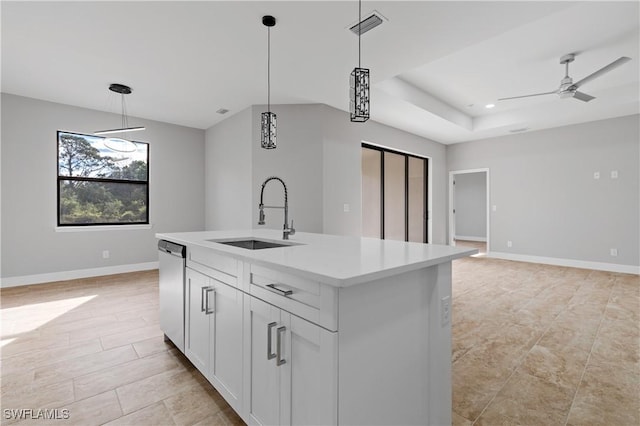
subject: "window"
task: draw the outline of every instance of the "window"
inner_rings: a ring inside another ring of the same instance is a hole
[[[428,243],[427,208],[428,196],[427,192],[428,164],[428,159],[408,154],[397,152],[370,145],[362,144],[362,210],[363,236],[377,238]]]
[[[58,175],[57,180],[58,226],[122,225],[131,224],[149,224],[148,200],[149,196],[148,176],[148,143],[132,142],[123,139],[109,138],[58,131]]]

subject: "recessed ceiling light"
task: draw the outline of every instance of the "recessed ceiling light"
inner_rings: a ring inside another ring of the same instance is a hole
[[[485,108],[490,109],[495,107],[495,104],[490,104],[492,103],[485,105]]]
[[[220,108],[220,109],[216,111],[219,114],[225,114],[230,111],[229,110],[224,108]]]

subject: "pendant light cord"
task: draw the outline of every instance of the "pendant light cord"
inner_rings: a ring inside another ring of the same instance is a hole
[[[361,16],[361,0],[359,0],[359,11],[358,32],[358,55],[359,57],[358,68],[361,68],[361,21],[362,23]]]
[[[121,102],[122,116],[121,120],[123,129],[128,127],[128,123],[126,111],[126,105],[125,101],[124,94],[121,94]]]
[[[270,27],[266,27],[268,28],[268,112],[270,113],[270,64]]]

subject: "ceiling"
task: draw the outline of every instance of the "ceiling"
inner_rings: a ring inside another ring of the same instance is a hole
[[[134,92],[126,97],[128,115],[204,129],[251,105],[266,103],[267,32],[260,19],[266,13],[277,17],[277,24],[271,31],[271,103],[322,103],[347,111],[349,74],[357,62],[357,38],[347,28],[357,22],[357,1],[234,1],[87,2],[1,2],[2,92],[111,112],[120,113],[119,96],[106,90],[111,82],[131,85]],[[638,113],[640,109],[639,58],[640,2],[600,2],[363,1],[363,16],[376,9],[387,21],[362,36],[362,66],[372,70],[371,119],[446,144],[504,135],[518,129],[535,130]],[[552,95],[497,102],[498,98],[557,90],[565,71],[558,58],[567,53],[577,53],[569,73],[576,81],[624,55],[633,60],[579,89],[597,98],[588,103]],[[220,107],[231,110],[226,116],[215,113]],[[487,103],[496,103],[494,109],[485,109]]]

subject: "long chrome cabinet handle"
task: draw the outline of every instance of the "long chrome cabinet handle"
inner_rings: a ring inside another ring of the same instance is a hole
[[[276,353],[272,353],[272,330],[277,324],[276,322],[272,322],[267,325],[267,358],[268,360],[272,359],[276,357]]]
[[[201,290],[201,312],[205,312],[206,309],[205,306],[206,292],[208,287],[202,287]]]
[[[282,358],[282,336],[286,330],[286,327],[282,326],[277,329],[277,345],[276,349],[277,353],[277,358],[276,362],[277,366],[284,365],[287,361]]]
[[[205,295],[206,299],[205,314],[207,315],[211,314],[215,312],[216,300],[216,292],[214,287],[208,287],[206,290]],[[214,296],[213,303],[213,308],[210,308],[209,303],[210,302],[209,295],[212,292]]]
[[[283,290],[279,288],[276,287],[276,284],[267,284],[266,287],[272,291],[283,296],[289,296],[294,293],[293,292],[292,290]]]

